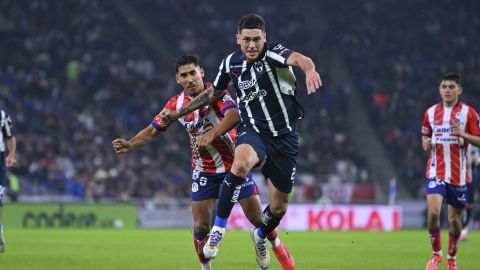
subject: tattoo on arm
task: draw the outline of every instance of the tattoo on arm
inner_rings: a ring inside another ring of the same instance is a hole
[[[199,108],[208,104],[211,104],[224,95],[222,90],[215,90],[212,86],[204,91],[180,109],[179,113],[181,117]]]

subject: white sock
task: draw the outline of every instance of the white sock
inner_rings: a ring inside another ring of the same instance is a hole
[[[443,254],[442,250],[434,252],[433,253],[434,255],[443,256]]]
[[[278,237],[276,238],[272,241],[270,241],[272,249],[280,245],[281,243],[280,239]]]
[[[202,270],[212,270],[211,263],[211,261],[209,261],[209,262],[205,264],[201,264]]]
[[[453,256],[447,255],[447,259],[450,260],[456,260],[456,256]]]

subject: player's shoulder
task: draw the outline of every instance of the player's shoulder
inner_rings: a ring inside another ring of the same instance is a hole
[[[431,112],[433,113],[437,107],[437,106],[441,106],[441,105],[440,103],[436,103],[427,108],[425,112],[427,113]]]

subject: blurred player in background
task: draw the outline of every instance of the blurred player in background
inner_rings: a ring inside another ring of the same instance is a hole
[[[208,241],[204,248],[204,253],[208,258],[217,256],[221,240],[224,236],[228,218],[235,203],[238,199],[238,190],[245,181],[246,177],[255,166],[263,165],[262,172],[268,181],[269,189],[269,204],[263,212],[261,225],[250,233],[256,249],[257,262],[263,270],[270,266],[270,256],[268,252],[266,238],[278,225],[288,209],[289,196],[295,179],[296,163],[298,156],[298,131],[297,120],[303,117],[303,109],[296,100],[296,79],[293,73],[292,66],[300,67],[305,74],[308,94],[312,93],[323,84],[311,59],[279,44],[266,44],[265,22],[261,16],[254,14],[248,14],[239,19],[236,39],[240,49],[226,56],[220,64],[219,72],[212,86],[188,104],[174,111],[164,112],[169,119],[173,120],[222,97],[224,89],[232,82],[237,94],[242,121],[242,125],[238,129],[235,157],[231,171],[225,178],[220,195],[215,222]]]
[[[178,119],[190,136],[190,145],[192,152],[192,212],[194,220],[194,243],[202,269],[211,269],[210,259],[204,257],[202,249],[211,226],[213,203],[218,197],[221,185],[226,174],[230,171],[233,162],[236,133],[235,127],[240,121],[237,105],[225,89],[221,98],[211,105],[204,106]],[[176,81],[185,90],[170,99],[163,110],[175,110],[180,108],[185,104],[211,86],[211,84],[203,82],[204,70],[199,67],[198,60],[193,56],[182,56],[176,60]],[[134,137],[129,140],[118,138],[112,142],[114,150],[118,153],[125,153],[149,143],[153,137],[166,130],[172,122],[165,119],[161,115],[157,115],[148,127],[141,131]],[[261,222],[261,207],[257,189],[251,174],[248,174],[238,191],[238,199],[247,218],[255,226],[259,226]],[[268,236],[276,255],[284,269],[294,269],[294,263],[293,259],[277,236],[276,232],[272,231]]]
[[[470,172],[471,182],[470,187],[468,193],[468,206],[462,215],[462,229],[460,237],[461,241],[467,240],[468,235],[469,225],[472,221],[472,219],[476,194],[479,188],[478,183],[480,175],[479,176],[480,170],[480,148],[471,145],[469,148],[468,154],[469,174]]]
[[[462,227],[461,217],[462,209],[468,206],[467,196],[471,181],[468,171],[467,152],[470,144],[480,147],[480,137],[479,116],[473,108],[458,100],[463,90],[460,75],[450,73],[443,76],[439,88],[442,102],[432,106],[425,113],[422,126],[422,145],[424,150],[430,152],[429,159],[427,164],[425,188],[428,209],[427,222],[433,253],[426,266],[426,270],[438,269],[438,265],[443,259],[440,234],[440,213],[443,200],[448,204],[449,238],[447,262],[447,270],[457,270],[456,257],[458,242]]]
[[[7,178],[7,167],[11,167],[16,165],[16,159],[15,155],[16,147],[16,139],[13,133],[12,121],[10,117],[4,110],[0,110],[0,130],[1,128],[0,137],[0,253],[4,252],[6,248],[6,244],[4,236],[3,227],[3,198],[5,194],[5,189]]]

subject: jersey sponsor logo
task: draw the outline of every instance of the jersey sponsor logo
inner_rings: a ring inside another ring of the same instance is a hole
[[[194,193],[198,191],[199,189],[199,187],[197,183],[192,183],[192,192],[194,192]]]
[[[260,91],[251,92],[248,94],[240,98],[240,100],[246,103],[248,103],[253,100],[261,96],[263,97],[267,95],[267,91],[263,89],[258,90]]]
[[[244,81],[240,81],[238,82],[238,86],[240,89],[241,90],[245,90],[250,88],[254,86],[256,83],[257,82],[256,79],[249,79],[251,80]]]
[[[434,130],[435,133],[451,133],[453,132],[453,128],[449,127],[436,127]]]
[[[197,123],[187,122],[184,125],[185,128],[190,131],[192,130],[196,130],[210,123],[210,122],[209,118],[202,118],[204,119],[200,119]]]

